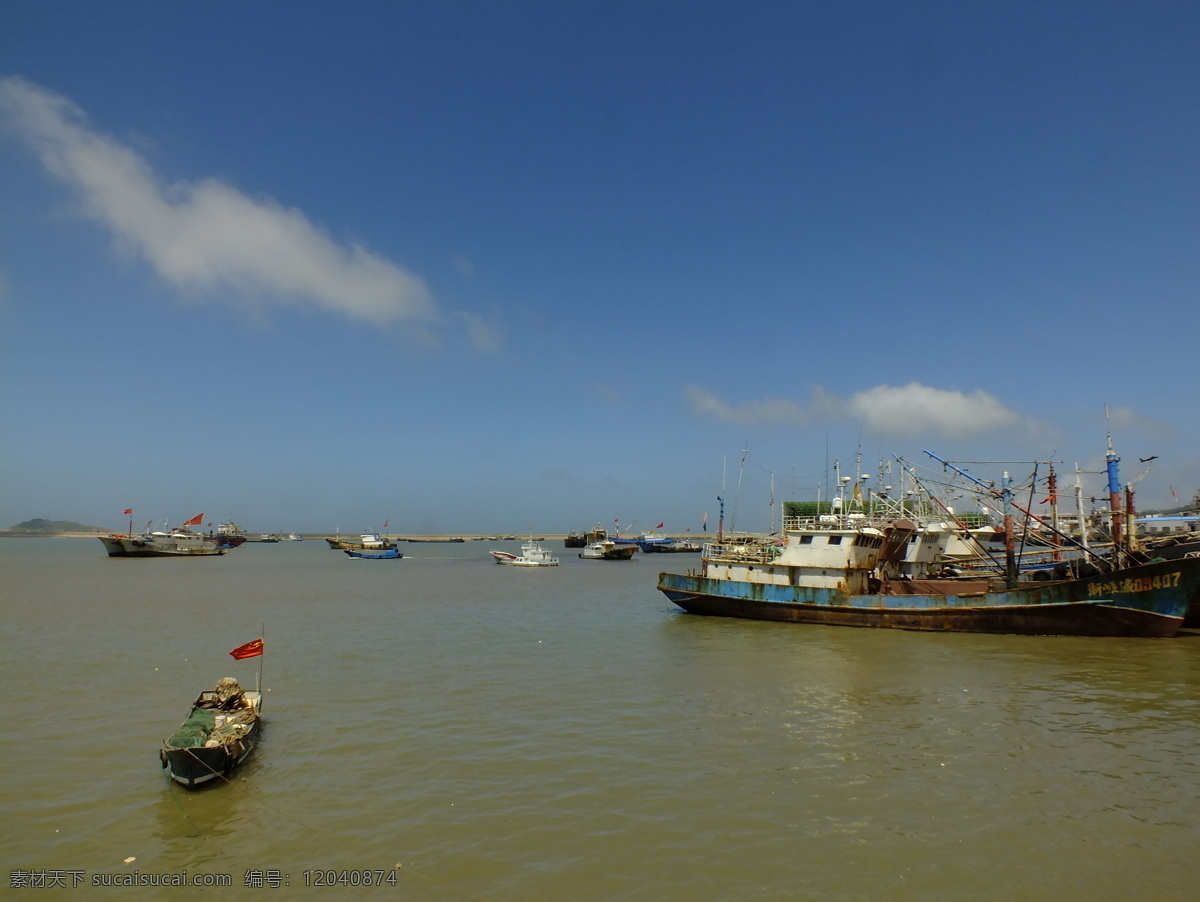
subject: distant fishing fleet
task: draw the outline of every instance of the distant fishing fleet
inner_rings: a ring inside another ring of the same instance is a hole
[[[1075,515],[1061,513],[1054,465],[1039,479],[1038,463],[1020,486],[1031,494],[1023,506],[1016,496],[1017,481],[1006,472],[998,480],[981,480],[964,467],[926,450],[947,481],[941,484],[898,456],[901,487],[894,494],[881,477],[874,489],[863,491],[868,477],[836,475],[837,496],[806,511],[792,501],[780,527],[765,535],[724,532],[724,505],[715,539],[703,543],[662,533],[665,523],[643,533],[599,526],[566,535],[563,547],[579,549],[579,560],[630,561],[635,555],[689,553],[699,558],[696,566],[659,573],[656,587],[679,608],[694,614],[821,625],[1038,635],[1172,637],[1184,626],[1200,625],[1200,514],[1138,518],[1132,485],[1122,485],[1110,435],[1105,460],[1107,497],[1088,515],[1077,471]],[[277,541],[279,536],[250,539],[232,520],[203,530],[204,514],[186,519],[180,527],[134,532],[131,508],[128,532],[99,537],[110,557],[174,557],[219,556],[249,541]],[[464,542],[462,536],[390,538],[384,530],[326,537],[327,547],[343,551],[349,560],[403,560],[397,541]],[[516,568],[555,568],[561,561],[531,533],[517,551],[495,547],[488,552],[494,562]],[[949,489],[972,496],[981,513],[971,518],[958,515],[943,496]],[[1046,499],[1033,505],[1033,488],[1045,485]]]

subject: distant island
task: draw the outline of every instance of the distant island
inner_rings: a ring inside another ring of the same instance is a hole
[[[40,518],[34,518],[4,529],[0,530],[0,537],[27,537],[73,535],[88,535],[107,534],[110,530],[98,527],[84,525],[74,521],[52,520]]]

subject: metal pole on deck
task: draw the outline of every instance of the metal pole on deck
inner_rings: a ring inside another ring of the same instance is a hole
[[[1003,507],[1004,515],[1006,568],[1006,581],[1009,588],[1014,588],[1017,584],[1017,569],[1015,549],[1014,524],[1012,512],[1012,502],[1009,471],[1003,472],[1002,489]]]
[[[1113,450],[1111,435],[1109,430],[1107,437],[1106,467],[1108,478],[1111,532],[1114,549],[1114,554],[1119,554],[1123,532],[1122,526],[1121,495],[1118,464],[1120,459],[1116,456]]]
[[[256,677],[256,691],[258,692],[259,708],[261,709],[263,699],[262,694],[262,684],[263,662],[265,658],[265,621],[260,632],[260,636],[262,643],[262,653],[259,657],[259,668]]]

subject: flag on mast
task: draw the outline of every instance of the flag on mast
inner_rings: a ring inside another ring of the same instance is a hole
[[[187,520],[183,523],[184,526],[197,525],[201,525],[203,521],[204,514],[202,513]]]
[[[257,638],[238,647],[229,652],[232,657],[239,660],[262,655],[264,650],[264,642],[262,638]]]

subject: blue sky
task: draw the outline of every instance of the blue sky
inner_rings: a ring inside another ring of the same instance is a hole
[[[431,2],[92,3],[9,0],[0,9],[0,330],[2,527],[36,516],[118,527],[128,506],[140,522],[235,518],[250,530],[445,532],[560,532],[601,523],[695,531],[716,526],[719,494],[736,529],[769,529],[772,501],[815,498],[834,461],[871,472],[891,454],[925,464],[924,448],[983,472],[1053,459],[1061,472],[1101,469],[1107,425],[1143,509],[1191,499],[1200,487],[1195,343],[1200,332],[1200,9],[1183,3]]]

